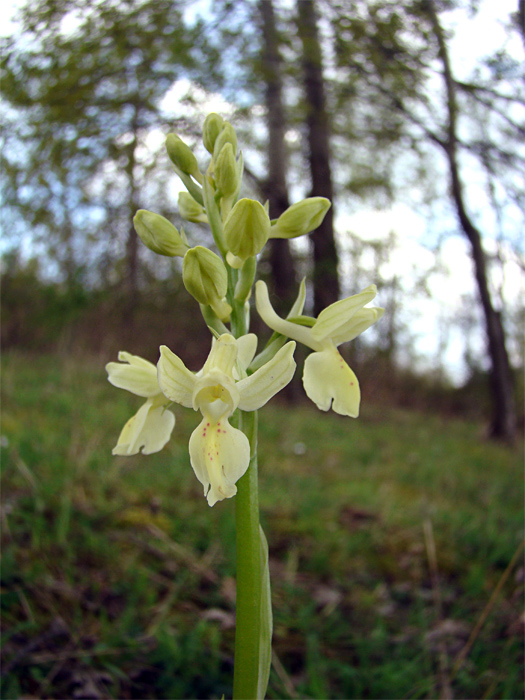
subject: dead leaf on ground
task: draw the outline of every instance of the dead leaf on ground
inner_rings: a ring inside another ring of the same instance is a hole
[[[376,513],[362,509],[355,508],[351,506],[344,506],[339,513],[339,522],[345,527],[351,530],[366,526],[366,525],[379,520],[379,517]]]
[[[439,651],[441,643],[444,641],[446,644],[449,652],[456,653],[463,647],[465,642],[469,635],[470,631],[469,625],[463,621],[450,619],[446,619],[439,622],[433,629],[426,633],[425,640],[432,651]]]
[[[206,620],[211,621],[219,622],[222,629],[230,629],[235,627],[235,615],[231,612],[218,608],[211,608],[202,612],[202,618]]]
[[[313,592],[313,598],[321,609],[321,614],[327,616],[331,614],[336,609],[343,599],[343,595],[341,591],[333,587],[322,585],[318,585]]]

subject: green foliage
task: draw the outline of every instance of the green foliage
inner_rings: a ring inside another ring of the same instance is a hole
[[[128,303],[119,286],[106,289],[92,289],[82,284],[59,284],[46,278],[40,273],[38,260],[23,262],[14,252],[2,257],[1,335],[4,349],[17,347],[25,352],[57,351],[62,353],[93,354],[105,353],[108,358],[123,349],[155,359],[160,343],[167,342],[174,348],[186,348],[189,363],[199,363],[208,345],[207,330],[197,316],[179,277],[175,275],[166,280],[146,278],[141,287],[141,297],[135,308],[134,323],[130,324]],[[165,320],[177,307],[177,324],[167,324]]]
[[[2,489],[4,506],[2,588],[4,673],[2,696],[70,697],[95,691],[112,698],[230,697],[233,654],[234,503],[228,500],[209,510],[188,462],[187,438],[196,420],[190,411],[178,410],[174,438],[161,454],[118,459],[109,456],[121,427],[140,401],[134,396],[114,390],[103,378],[103,364],[49,356],[3,355]],[[439,642],[445,641],[449,671],[515,551],[521,537],[523,500],[520,458],[510,449],[484,442],[478,424],[367,404],[359,421],[351,422],[304,408],[275,407],[265,412],[260,427],[261,510],[270,548],[276,662],[272,669],[268,697],[356,698],[437,697],[440,691]],[[524,584],[512,574],[451,686],[456,697],[514,698],[522,696],[520,617]],[[433,524],[445,624],[437,618],[422,526],[429,517]]]
[[[23,235],[42,241],[45,253],[58,263],[61,276],[69,280],[82,263],[90,265],[91,282],[99,280],[124,254],[126,242],[133,233],[131,219],[140,206],[141,192],[147,188],[148,203],[164,198],[168,169],[165,156],[142,146],[151,129],[165,125],[159,104],[177,78],[192,71],[202,46],[202,33],[197,23],[190,30],[183,21],[182,3],[139,0],[105,2],[89,8],[78,0],[41,0],[23,6],[20,11],[24,35],[8,39],[2,59],[3,95],[11,128],[6,134],[5,163],[7,229],[15,247]],[[133,245],[126,252],[132,258]]]
[[[13,251],[2,258],[3,275],[2,286],[2,334],[4,347],[19,346],[34,350],[54,347],[62,332],[76,322],[93,302],[88,291],[79,283],[65,286],[43,281],[40,274],[38,261],[33,259],[24,264]]]

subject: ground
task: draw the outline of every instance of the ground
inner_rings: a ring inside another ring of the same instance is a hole
[[[260,412],[259,444],[261,520],[269,542],[274,620],[274,656],[267,698],[514,698],[523,696],[523,554],[523,480],[520,452],[486,441],[481,424],[368,404],[365,395],[359,420],[321,413],[309,404],[291,407],[274,402]],[[231,698],[234,629],[235,571],[234,504],[231,499],[209,508],[189,464],[187,444],[199,416],[191,410],[176,408],[177,422],[171,442],[159,455],[113,458],[110,452],[125,421],[138,409],[142,400],[108,385],[101,360],[5,354],[3,360],[2,490],[3,520],[3,698]]]

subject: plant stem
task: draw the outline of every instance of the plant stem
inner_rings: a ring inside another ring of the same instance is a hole
[[[250,442],[250,464],[248,470],[237,483],[238,490],[235,498],[236,508],[237,579],[235,654],[233,700],[255,700],[257,695],[259,664],[261,586],[260,547],[257,461],[257,412],[248,412],[241,412],[239,418],[240,427],[246,434]]]

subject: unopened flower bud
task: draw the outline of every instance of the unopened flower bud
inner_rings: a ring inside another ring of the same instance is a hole
[[[152,251],[159,254],[172,257],[177,256],[183,257],[190,246],[188,246],[182,229],[181,233],[164,217],[155,213],[145,210],[138,210],[133,220],[136,232],[144,244]]]
[[[178,196],[178,202],[179,212],[181,216],[188,221],[195,223],[207,223],[208,221],[204,208],[197,202],[193,198],[188,192],[180,192]]]
[[[185,174],[191,175],[198,179],[202,177],[200,173],[197,161],[192,151],[176,134],[170,133],[166,139],[166,148],[169,156],[174,165]]]
[[[269,217],[264,207],[256,200],[244,198],[236,203],[228,216],[224,225],[224,239],[228,249],[231,253],[242,261],[259,253],[267,242],[271,226]]]
[[[287,209],[277,220],[271,227],[269,237],[274,238],[293,238],[304,235],[316,229],[321,223],[331,205],[330,201],[323,197],[311,197],[294,204]]]
[[[215,113],[211,113],[205,119],[203,127],[203,144],[210,154],[213,154],[215,142],[223,126],[224,122],[223,118],[219,115]]]
[[[229,196],[235,192],[237,187],[237,168],[232,144],[228,142],[222,148],[215,163],[214,177],[217,188],[220,193],[225,196]]]
[[[199,303],[211,306],[221,320],[225,320],[231,312],[231,308],[224,300],[228,285],[226,268],[221,258],[208,249],[202,246],[197,246],[187,251],[183,261],[183,281],[187,290]]]
[[[237,153],[237,139],[235,131],[231,123],[225,121],[221,130],[216,139],[214,144],[213,155],[214,159],[216,160],[223,147],[227,143],[231,143],[234,155]]]

